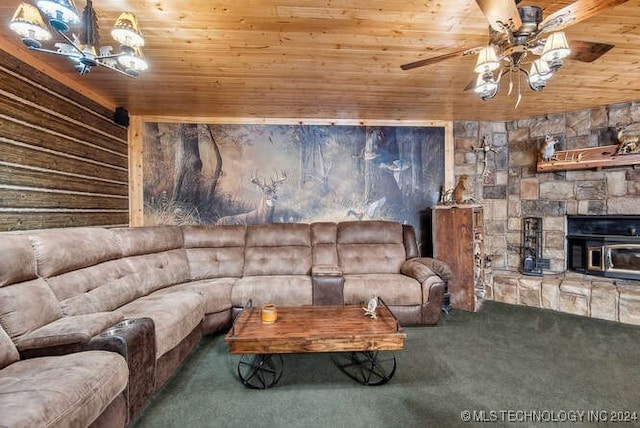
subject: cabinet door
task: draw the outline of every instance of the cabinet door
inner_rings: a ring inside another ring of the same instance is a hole
[[[451,302],[454,308],[470,311],[475,311],[474,282],[474,241],[473,208],[452,208],[450,209],[435,209],[434,222],[434,257],[449,264],[452,271],[453,277],[449,287],[449,292],[451,296]]]

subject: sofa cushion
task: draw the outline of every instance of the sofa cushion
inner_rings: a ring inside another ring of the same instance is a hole
[[[184,248],[218,248],[241,247],[245,247],[246,225],[200,226],[192,225],[188,226],[182,226],[182,231],[184,239]]]
[[[310,276],[296,275],[281,275],[277,276],[265,276],[243,277],[237,281],[232,290],[231,301],[234,307],[243,307],[251,298],[254,306],[259,306],[265,303],[273,303],[277,305],[295,306],[308,305],[312,305],[312,285]]]
[[[21,351],[78,343],[85,343],[98,334],[120,321],[124,318],[122,314],[118,312],[99,312],[90,314],[64,317],[22,336],[16,340],[16,346]]]
[[[238,277],[242,276],[244,264],[244,247],[231,247],[227,248],[190,248],[186,250],[187,258],[189,266],[190,276],[192,280],[227,277]]]
[[[0,413],[2,426],[21,427],[85,427],[91,424],[126,387],[129,378],[127,364],[124,358],[117,353],[102,351],[88,351],[58,356],[34,358],[16,362],[0,371]]]
[[[177,291],[170,293],[157,293],[137,299],[119,309],[126,318],[135,318],[148,317],[154,320],[156,337],[156,360],[176,346],[194,330],[204,317],[204,299],[200,294],[188,291]]]
[[[338,264],[337,248],[336,244],[337,236],[337,224],[328,222],[317,222],[311,224],[311,241],[313,249],[312,254],[314,266],[319,265],[330,265],[337,266]]]
[[[345,275],[344,280],[344,300],[345,304],[361,304],[374,297],[381,297],[387,305],[401,306],[405,305],[409,306],[422,304],[422,288],[420,283],[416,280],[407,276],[399,274],[359,274],[355,275]]]
[[[0,328],[0,369],[1,369],[14,362],[19,360],[19,354],[17,349],[11,339],[8,335],[3,328]]]
[[[37,261],[38,274],[43,277],[50,277],[74,270],[93,265],[120,257],[122,253],[114,234],[108,229],[85,227],[81,228],[71,228],[47,231],[29,236]]]
[[[127,257],[48,279],[49,284],[59,298],[64,297],[72,292],[76,293],[61,300],[60,304],[65,315],[74,315],[115,310],[119,307],[159,289],[188,280],[189,276],[188,267],[184,249],[166,251],[158,253]]]
[[[204,303],[204,313],[208,314],[220,312],[231,308],[231,291],[234,285],[237,281],[237,278],[214,278],[197,281],[193,281],[175,285],[155,292],[154,294],[166,294],[178,291],[188,291],[197,293],[202,296]]]
[[[406,259],[406,254],[404,245],[402,224],[386,221],[351,221],[339,223],[337,229],[337,243],[339,264],[345,274],[390,273],[400,273],[400,267]]]
[[[178,226],[163,225],[163,226],[132,227],[118,228],[111,229],[119,243],[123,256],[130,256],[160,252],[183,247],[183,239],[182,232]]]
[[[35,259],[29,238],[24,235],[3,235],[0,245],[0,254],[3,254],[0,258],[0,287],[6,285],[33,279],[37,278]]]
[[[0,324],[9,336],[14,340],[63,316],[57,299],[47,284],[42,278],[32,280],[0,287]]]

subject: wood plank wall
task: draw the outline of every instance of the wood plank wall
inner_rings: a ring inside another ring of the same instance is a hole
[[[129,193],[127,129],[112,122],[113,111],[59,83],[43,73],[0,50],[0,231],[82,226],[125,226],[129,224]]]

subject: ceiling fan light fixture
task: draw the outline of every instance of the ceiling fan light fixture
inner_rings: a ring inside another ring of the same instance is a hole
[[[493,77],[493,75],[490,71],[483,74],[479,74],[476,83],[474,90],[477,94],[479,94],[482,100],[492,99],[497,94],[498,88],[498,84]]]
[[[496,51],[492,45],[484,47],[478,54],[478,59],[474,71],[477,73],[482,75],[483,73],[492,72],[497,69],[500,65],[499,60],[498,62]]]
[[[129,12],[122,12],[118,18],[111,32],[112,37],[123,45],[135,48],[144,46],[144,39],[138,25],[135,15]]]
[[[571,52],[564,32],[559,31],[550,34],[545,43],[541,58],[548,63],[551,69],[555,70],[563,65],[563,59],[567,57]]]
[[[45,41],[51,39],[51,34],[47,28],[45,23],[38,9],[31,4],[25,3],[21,3],[16,10],[10,23],[10,28],[21,37],[24,43],[28,46],[37,48],[41,47],[41,41]]]

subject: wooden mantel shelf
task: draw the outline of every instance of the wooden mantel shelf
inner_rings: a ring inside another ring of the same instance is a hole
[[[640,154],[616,154],[619,145],[609,145],[606,146],[569,150],[555,152],[553,159],[546,161],[542,160],[541,155],[538,155],[537,172],[546,172],[570,170],[593,169],[597,169],[606,167],[640,165]]]

